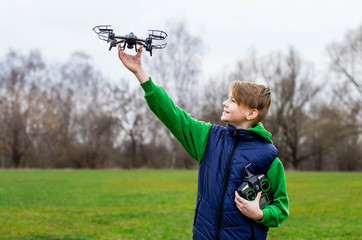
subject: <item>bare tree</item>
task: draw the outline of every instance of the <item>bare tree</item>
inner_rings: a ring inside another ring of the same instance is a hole
[[[202,106],[202,120],[209,122],[213,124],[224,125],[224,124],[221,120],[221,116],[223,109],[223,103],[228,97],[228,89],[229,79],[228,75],[224,76],[218,76],[208,79],[203,88]]]
[[[362,25],[358,29],[348,32],[345,36],[344,40],[338,43],[334,43],[328,46],[327,50],[330,58],[330,68],[336,75],[337,81],[333,87],[333,98],[331,103],[338,108],[345,109],[344,114],[345,118],[341,121],[342,131],[341,135],[344,136],[338,140],[339,143],[337,149],[341,150],[335,154],[339,155],[338,164],[340,170],[356,170],[361,163],[361,157],[362,153],[360,149],[362,138],[361,139],[362,133]]]
[[[258,81],[260,73],[260,64],[255,49],[252,49],[246,56],[245,58],[242,58],[237,61],[236,64],[235,70],[231,72],[229,77],[228,77],[230,82],[233,81],[245,81],[254,82]]]
[[[273,97],[273,102],[271,108],[270,116],[266,120],[266,124],[273,134],[273,139],[279,150],[281,159],[297,169],[301,162],[308,158],[313,152],[305,151],[304,146],[306,140],[306,129],[309,127],[305,124],[308,117],[308,109],[314,96],[319,92],[320,88],[311,84],[314,78],[312,69],[309,65],[304,64],[296,52],[291,48],[286,56],[281,53],[272,54],[267,58],[263,60],[262,71],[261,69],[263,79],[271,86]]]
[[[362,102],[362,24],[359,28],[346,34],[344,41],[339,43],[334,43],[330,45],[327,49],[330,59],[330,69],[338,73],[341,78],[341,82],[352,84],[356,91],[355,97],[358,101]]]
[[[106,109],[108,98],[107,90],[109,87],[103,76],[97,71],[91,63],[91,59],[86,55],[82,53],[76,53],[71,56],[71,60],[61,67],[61,82],[57,84],[59,91],[54,90],[55,99],[59,100],[61,104],[60,109],[64,118],[64,132],[67,136],[63,136],[67,148],[71,145],[72,152],[68,152],[76,167],[88,167],[92,168],[101,167],[105,164],[106,159],[103,151],[109,148],[105,147],[116,138],[115,129],[117,120],[112,116],[110,111]]]
[[[136,156],[142,152],[144,144],[148,139],[147,135],[148,131],[147,128],[152,120],[150,113],[146,114],[146,104],[143,97],[142,89],[138,88],[132,88],[129,81],[125,79],[121,79],[117,85],[112,86],[112,101],[110,104],[113,113],[118,119],[117,124],[121,132],[123,145],[125,147],[122,151],[128,152],[130,156],[130,160],[126,167],[131,168],[140,167],[137,163],[137,158],[145,157],[144,155]]]
[[[43,70],[45,66],[38,52],[32,52],[27,56],[22,56],[14,52],[10,52],[7,56],[4,64],[1,64],[1,74],[0,78],[2,95],[2,104],[0,105],[1,117],[1,124],[3,129],[1,143],[3,151],[10,156],[12,166],[17,168],[24,164],[23,158],[31,147],[32,142],[31,140],[32,136],[37,135],[36,131],[40,131],[38,127],[34,125],[34,110],[36,106],[40,110],[40,103],[46,101],[43,97],[37,94],[33,91],[36,87],[39,76],[35,78],[33,76],[38,74]]]

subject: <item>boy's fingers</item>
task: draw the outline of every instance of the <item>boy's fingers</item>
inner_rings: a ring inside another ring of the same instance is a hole
[[[140,56],[142,53],[143,49],[143,45],[141,45],[138,52],[137,53],[137,57],[141,57]]]
[[[257,193],[259,194],[256,195],[255,201],[258,201],[259,203],[261,196],[261,191]]]
[[[120,59],[124,58],[123,57],[123,53],[124,54],[120,45],[118,45],[118,54]]]
[[[248,201],[244,199],[237,193],[239,192],[235,191],[235,201],[237,201],[241,203],[246,202],[244,201]]]
[[[262,192],[260,190],[260,193],[259,191],[255,200],[258,200],[259,201],[261,197]]]

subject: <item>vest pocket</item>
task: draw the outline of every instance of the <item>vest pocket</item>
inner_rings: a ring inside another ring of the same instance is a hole
[[[194,224],[195,225],[196,224],[196,220],[197,218],[198,212],[202,198],[202,196],[201,194],[198,200],[195,212],[194,221],[193,225]]]

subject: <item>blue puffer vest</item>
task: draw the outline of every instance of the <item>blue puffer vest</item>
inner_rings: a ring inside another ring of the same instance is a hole
[[[244,170],[244,167],[250,163],[249,169],[251,173],[255,174],[266,173],[269,167],[278,154],[276,148],[269,142],[261,136],[254,132],[249,130],[237,129],[231,125],[225,127],[213,125],[210,130],[207,145],[204,156],[199,167],[197,200],[196,203],[193,230],[193,239],[213,240],[242,239],[266,239],[268,228],[242,215],[235,205],[235,191],[242,182]]]

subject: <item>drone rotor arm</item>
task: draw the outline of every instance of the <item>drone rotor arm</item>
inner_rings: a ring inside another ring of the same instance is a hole
[[[147,47],[147,45],[142,41],[137,41],[135,45],[137,45],[141,46],[142,44],[142,46]]]
[[[125,36],[120,36],[114,35],[114,39],[118,39],[123,41],[127,41],[129,39]]]
[[[114,47],[115,47],[120,44],[121,44],[121,46],[122,50],[124,50],[126,46],[126,42],[124,40],[118,41],[114,39],[110,41],[110,44],[109,51]],[[123,43],[125,44],[122,45],[122,43]]]

